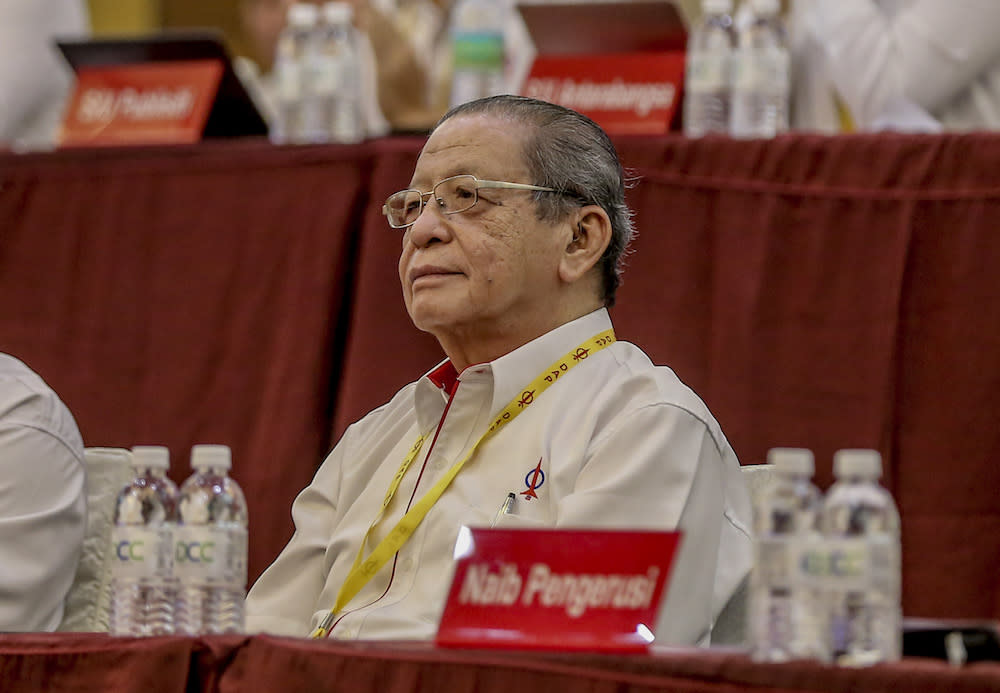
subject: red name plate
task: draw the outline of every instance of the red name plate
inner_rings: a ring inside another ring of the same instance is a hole
[[[652,641],[657,616],[680,536],[674,532],[636,532],[605,530],[497,529],[462,527],[456,547],[455,574],[439,626],[437,644],[450,647],[495,647],[525,649],[591,650],[626,652],[645,651]]]
[[[521,91],[523,95],[553,102],[583,113],[599,124],[610,134],[662,134],[667,132],[679,99],[684,71],[684,54],[679,51],[569,56],[537,56]]]
[[[76,86],[65,114],[60,135],[60,145],[67,146],[190,143],[200,140],[224,68],[218,60],[199,60],[148,64],[82,68],[78,71]]]

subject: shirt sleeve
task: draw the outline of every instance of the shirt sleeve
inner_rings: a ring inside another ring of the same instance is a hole
[[[719,582],[719,573],[744,576],[750,567],[750,538],[745,534],[738,552],[720,551],[725,526],[732,514],[727,493],[727,479],[738,464],[727,444],[721,449],[706,423],[685,409],[668,404],[652,404],[619,418],[618,423],[593,442],[573,492],[561,500],[556,525],[641,529],[676,530],[683,532],[679,551],[674,560],[666,599],[656,629],[657,639],[672,644],[705,642],[722,601],[740,578]],[[720,554],[733,565],[720,566]]]
[[[315,612],[318,599],[323,589],[329,567],[326,556],[327,547],[334,528],[337,506],[335,495],[340,487],[340,466],[344,456],[345,436],[323,463],[312,482],[296,498],[292,507],[292,516],[296,530],[292,538],[272,564],[262,573],[249,592],[246,604],[246,623],[248,632],[265,632],[281,635],[304,637],[309,634],[306,630]]]
[[[957,0],[951,3],[932,0],[913,0],[894,13],[887,12],[876,0],[815,0],[817,4],[810,27],[825,48],[832,81],[855,119],[863,126],[869,126],[888,109],[905,99],[934,114],[951,102],[986,70],[1000,59],[1000,42],[996,37],[996,28],[1000,22],[1000,4],[992,0]]]
[[[11,420],[6,416],[0,427],[0,631],[54,631],[58,626],[63,616],[63,602],[73,582],[85,531],[86,498],[82,443],[78,446],[34,425]]]

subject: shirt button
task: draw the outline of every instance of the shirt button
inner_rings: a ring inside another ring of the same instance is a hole
[[[407,573],[411,572],[413,568],[414,562],[412,558],[405,558],[400,565],[400,569],[402,573]]]

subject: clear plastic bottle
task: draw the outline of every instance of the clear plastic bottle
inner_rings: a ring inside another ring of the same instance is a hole
[[[307,85],[306,68],[306,51],[318,21],[318,7],[309,3],[295,3],[288,7],[286,24],[277,41],[273,69],[275,96],[275,114],[269,130],[272,141],[279,144],[304,142],[303,105]]]
[[[877,482],[881,475],[881,459],[878,451],[862,449],[839,450],[834,457],[834,472],[836,480],[827,493],[822,514],[822,525],[830,555],[830,587],[828,595],[832,649],[835,661],[840,664],[858,666],[899,659],[901,652],[900,532],[898,512],[890,493]]]
[[[811,450],[799,448],[774,448],[768,452],[768,463],[774,464],[774,480],[754,510],[755,542],[754,568],[751,577],[750,608],[750,636],[753,658],[760,661],[783,661],[806,658],[828,661],[829,655],[818,590],[810,583],[804,581],[800,565],[801,557],[816,550],[820,543],[820,517],[823,497],[812,481],[814,462]]]
[[[753,18],[737,33],[737,47],[734,55],[733,68],[730,131],[735,138],[769,138],[788,130],[789,91],[790,87],[790,65],[786,31],[781,17],[779,0],[749,0]]]
[[[321,19],[312,35],[306,52],[307,74],[303,114],[304,140],[311,142],[323,142],[356,143],[364,140],[365,128],[361,96],[359,52],[352,22],[353,7],[347,2],[328,2],[323,6]]]
[[[175,572],[180,581],[176,615],[178,633],[191,634],[242,632],[244,627],[244,605],[247,575],[247,512],[243,492],[234,480],[227,475],[231,465],[231,450],[225,445],[197,445],[192,448],[191,461],[193,473],[181,486],[175,546]]]
[[[504,35],[509,9],[509,0],[458,0],[453,7],[449,28],[452,45],[453,68],[450,101],[451,106],[487,96],[505,93],[505,44]]]
[[[735,36],[732,15],[732,0],[702,0],[702,15],[699,22],[690,30],[686,59],[683,111],[683,129],[686,136],[699,137],[709,133],[727,134],[729,130],[730,112],[730,83]]]
[[[132,449],[134,479],[118,494],[112,530],[110,634],[120,636],[142,636],[174,633],[175,628],[174,605],[176,594],[176,581],[172,570],[173,535],[178,499],[178,488],[166,475],[169,465],[169,449],[161,446],[137,446]]]

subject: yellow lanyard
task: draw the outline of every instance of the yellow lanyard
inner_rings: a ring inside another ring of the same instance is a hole
[[[338,594],[335,605],[312,634],[311,638],[323,638],[327,636],[337,616],[344,607],[381,568],[410,538],[431,508],[483,442],[519,415],[543,392],[569,370],[592,354],[614,343],[616,338],[612,328],[590,338],[563,356],[535,378],[522,393],[508,404],[465,456],[452,466],[448,471],[397,523],[389,533],[373,550],[366,560],[362,557],[370,535],[394,496],[402,479],[417,456],[427,435],[419,436],[394,476],[378,513],[366,532],[353,565]]]

